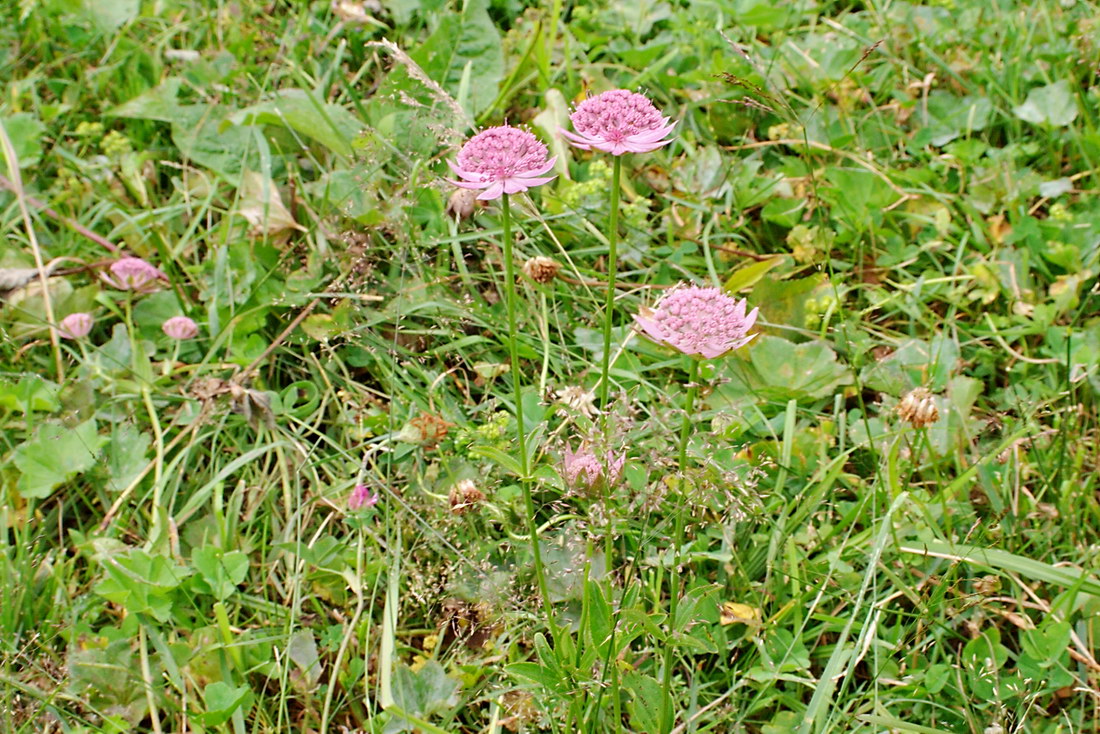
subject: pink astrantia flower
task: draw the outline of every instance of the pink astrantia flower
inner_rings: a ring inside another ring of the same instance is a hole
[[[162,325],[162,329],[166,335],[173,339],[180,340],[190,339],[196,336],[198,332],[198,326],[193,320],[185,316],[178,316],[167,319]]]
[[[89,313],[77,312],[67,316],[58,324],[58,332],[61,337],[68,339],[79,339],[87,336],[93,325],[93,318]]]
[[[364,507],[372,507],[378,503],[379,497],[377,493],[373,493],[365,484],[357,484],[353,490],[347,502],[348,508],[353,511],[358,510]]]
[[[463,188],[484,190],[476,198],[480,200],[490,200],[498,198],[503,194],[513,194],[525,191],[535,186],[547,183],[557,177],[544,175],[553,168],[556,157],[547,158],[549,149],[532,134],[525,130],[505,125],[486,129],[472,138],[462,147],[455,162],[447,161],[451,168],[461,180],[447,180],[453,184]]]
[[[119,290],[130,290],[142,292],[147,292],[155,289],[159,278],[167,281],[167,276],[157,268],[144,260],[135,257],[127,256],[114,262],[109,268],[110,274],[102,274],[103,280],[111,286]]]
[[[570,117],[576,132],[561,129],[561,134],[575,146],[584,150],[596,149],[615,155],[621,155],[627,152],[650,152],[672,141],[666,138],[676,125],[660,113],[649,99],[643,95],[622,89],[609,91],[587,99],[578,105]]]
[[[601,487],[606,478],[611,486],[616,484],[621,476],[626,457],[624,453],[617,455],[612,451],[607,451],[602,461],[587,443],[583,443],[575,453],[567,446],[563,453],[563,466],[566,483],[572,488],[592,490]]]
[[[688,355],[700,355],[705,358],[713,358],[745,345],[754,337],[747,333],[755,322],[758,312],[757,307],[746,315],[746,301],[734,299],[716,287],[700,287],[692,285],[672,289],[659,301],[655,309],[646,308],[634,318],[638,326],[654,341],[670,346]]]

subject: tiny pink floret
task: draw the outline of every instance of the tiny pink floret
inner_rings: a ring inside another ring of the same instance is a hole
[[[183,340],[190,339],[196,336],[198,332],[198,326],[193,320],[185,316],[176,316],[165,321],[162,325],[162,329],[165,334],[171,338],[177,340]]]
[[[448,160],[448,164],[460,180],[446,179],[451,183],[462,188],[482,190],[476,198],[480,200],[490,200],[498,198],[504,194],[516,194],[553,180],[555,175],[545,176],[553,167],[557,157],[548,157],[548,148],[529,131],[505,125],[486,129],[472,138],[463,146],[454,162]]]
[[[670,135],[676,124],[661,114],[649,99],[641,94],[622,89],[609,91],[587,99],[578,105],[570,117],[576,132],[560,129],[562,136],[575,146],[584,150],[595,149],[616,155],[632,152],[641,153],[653,151],[671,142]]]
[[[607,478],[609,486],[616,484],[620,479],[626,458],[625,453],[616,454],[609,449],[602,460],[596,455],[587,443],[580,446],[576,452],[567,447],[563,453],[563,466],[566,483],[572,488],[590,490],[600,487]]]
[[[357,484],[353,490],[347,502],[348,508],[353,511],[358,510],[364,507],[371,507],[377,504],[379,500],[379,495],[373,492],[364,484]]]
[[[82,312],[77,312],[67,316],[58,324],[58,333],[62,338],[75,340],[87,336],[90,332],[94,322],[93,318],[90,314]]]
[[[692,286],[674,288],[662,298],[654,309],[646,309],[633,317],[639,328],[654,341],[674,348],[685,354],[713,358],[744,346],[755,336],[747,334],[754,324],[758,314],[757,308],[746,314],[747,302],[730,297],[719,288]]]
[[[158,279],[167,280],[167,276],[157,268],[144,260],[134,257],[128,256],[115,261],[109,268],[110,274],[102,274],[103,280],[111,286],[119,290],[147,292],[156,289]]]

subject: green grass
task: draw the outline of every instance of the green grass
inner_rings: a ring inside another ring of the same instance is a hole
[[[2,11],[0,195],[0,732],[661,732],[1097,732],[1100,322],[1100,86],[1096,2],[949,0],[932,3],[751,0],[528,5],[514,0],[235,3],[24,0]],[[605,493],[570,490],[562,476],[562,451],[603,435],[601,417],[559,396],[600,389],[612,163],[557,139],[575,100],[614,87],[642,90],[679,125],[670,147],[623,158],[608,424],[611,448],[628,454],[623,480]],[[558,280],[517,285],[519,407],[511,378],[500,201],[452,218],[446,161],[478,126],[524,123],[561,157],[556,181],[510,200],[516,263],[545,254],[563,265]],[[631,316],[681,280],[721,286],[762,310],[758,338],[736,354],[697,364],[634,333]],[[99,278],[116,256],[107,245],[157,264],[169,279],[151,294],[121,294]],[[917,386],[930,390],[940,418],[920,429],[902,420],[896,406]],[[523,480],[529,483],[552,611],[537,589]],[[83,310],[97,319],[86,340],[55,339],[48,323]],[[175,345],[159,326],[176,314],[199,322],[199,337]],[[450,494],[465,479],[486,497],[456,512]],[[346,502],[358,483],[380,496],[377,505],[353,512]],[[529,478],[516,448],[516,409],[528,426]]]

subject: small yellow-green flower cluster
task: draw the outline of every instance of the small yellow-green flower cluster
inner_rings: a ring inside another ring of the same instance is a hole
[[[121,133],[111,130],[103,139],[101,143],[101,148],[104,154],[111,157],[119,157],[132,152],[132,144],[128,137]]]
[[[588,167],[588,179],[582,182],[574,182],[564,187],[561,193],[561,200],[567,206],[573,208],[585,207],[585,208],[602,206],[605,200],[612,176],[611,168],[602,158],[593,160]]]

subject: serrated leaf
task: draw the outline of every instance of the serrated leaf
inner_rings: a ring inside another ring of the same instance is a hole
[[[89,420],[73,428],[54,423],[43,424],[36,436],[18,447],[15,452],[14,464],[22,473],[15,488],[25,498],[45,498],[58,486],[77,474],[93,467],[100,449],[107,439],[97,434],[95,420]]]

